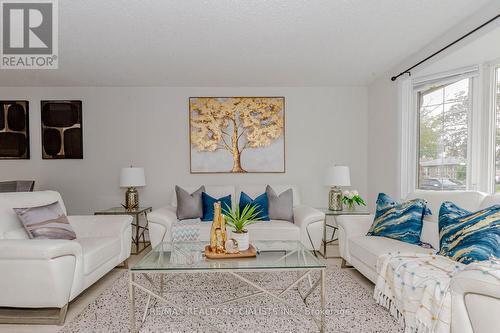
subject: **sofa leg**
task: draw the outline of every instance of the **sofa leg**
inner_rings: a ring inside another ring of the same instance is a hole
[[[125,259],[122,264],[122,268],[127,269],[129,268],[128,261],[128,259]]]
[[[342,257],[341,264],[341,268],[352,268],[353,266],[347,264],[346,260],[343,258]]]
[[[68,304],[67,303],[64,307],[60,308],[59,313],[58,322],[57,326],[58,325],[60,326],[64,324],[67,312],[68,306]]]

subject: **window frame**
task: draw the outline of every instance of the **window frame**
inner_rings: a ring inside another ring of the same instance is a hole
[[[498,114],[496,109],[497,99],[497,83],[500,82],[500,59],[490,63],[487,80],[489,84],[488,94],[486,97],[489,103],[489,117],[491,126],[489,128],[489,151],[490,153],[488,157],[489,165],[488,175],[490,188],[489,193],[500,193],[500,192],[496,192],[496,153],[497,119],[500,115]]]
[[[398,103],[401,111],[399,115],[400,126],[399,131],[399,196],[404,197],[418,189],[419,155],[419,109],[418,92],[424,90],[426,86],[450,83],[461,78],[470,78],[469,94],[471,94],[471,113],[468,119],[467,179],[466,189],[491,192],[490,179],[485,182],[485,176],[484,169],[492,169],[483,159],[491,154],[489,149],[484,149],[485,140],[482,134],[484,127],[488,120],[484,113],[489,108],[483,108],[484,99],[483,94],[483,68],[478,65],[471,66],[431,75],[411,77],[407,76],[398,82]],[[486,131],[491,133],[491,129]]]

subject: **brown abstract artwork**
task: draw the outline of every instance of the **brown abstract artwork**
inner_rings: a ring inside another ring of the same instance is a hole
[[[82,117],[82,102],[77,100],[69,101],[41,101],[42,148],[42,155],[43,159],[83,159]]]
[[[285,102],[284,97],[191,97],[189,101],[191,168],[191,173],[285,173]]]
[[[29,124],[29,105],[28,101],[0,101],[0,159],[30,159]]]

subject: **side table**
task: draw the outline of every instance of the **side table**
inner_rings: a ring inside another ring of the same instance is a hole
[[[145,232],[149,231],[148,226],[147,213],[152,212],[152,207],[141,207],[129,210],[123,207],[115,207],[104,210],[95,212],[94,215],[129,215],[133,216],[132,226],[135,227],[135,236],[132,230],[132,247],[131,254],[138,254],[151,245],[150,241],[145,239]],[[141,215],[144,215],[145,223],[143,227],[140,223],[140,219]]]
[[[318,209],[325,213],[324,226],[322,243],[323,253],[320,251],[314,251],[317,252],[321,255],[326,259],[331,258],[336,258],[334,257],[327,257],[326,250],[327,252],[327,245],[338,239],[339,238],[335,238],[336,231],[338,230],[337,221],[333,224],[329,224],[327,221],[328,217],[330,216],[335,220],[337,216],[348,215],[367,215],[371,214],[367,211],[361,210],[346,210],[336,211],[330,210],[326,208],[320,208]],[[330,240],[327,240],[327,228],[332,228],[333,230],[332,236]]]

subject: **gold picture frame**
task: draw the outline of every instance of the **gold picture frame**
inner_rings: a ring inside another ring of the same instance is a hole
[[[286,173],[285,150],[285,97],[279,96],[264,97],[256,96],[239,96],[237,97],[190,97],[188,102],[189,122],[190,173],[195,174],[226,173]]]

